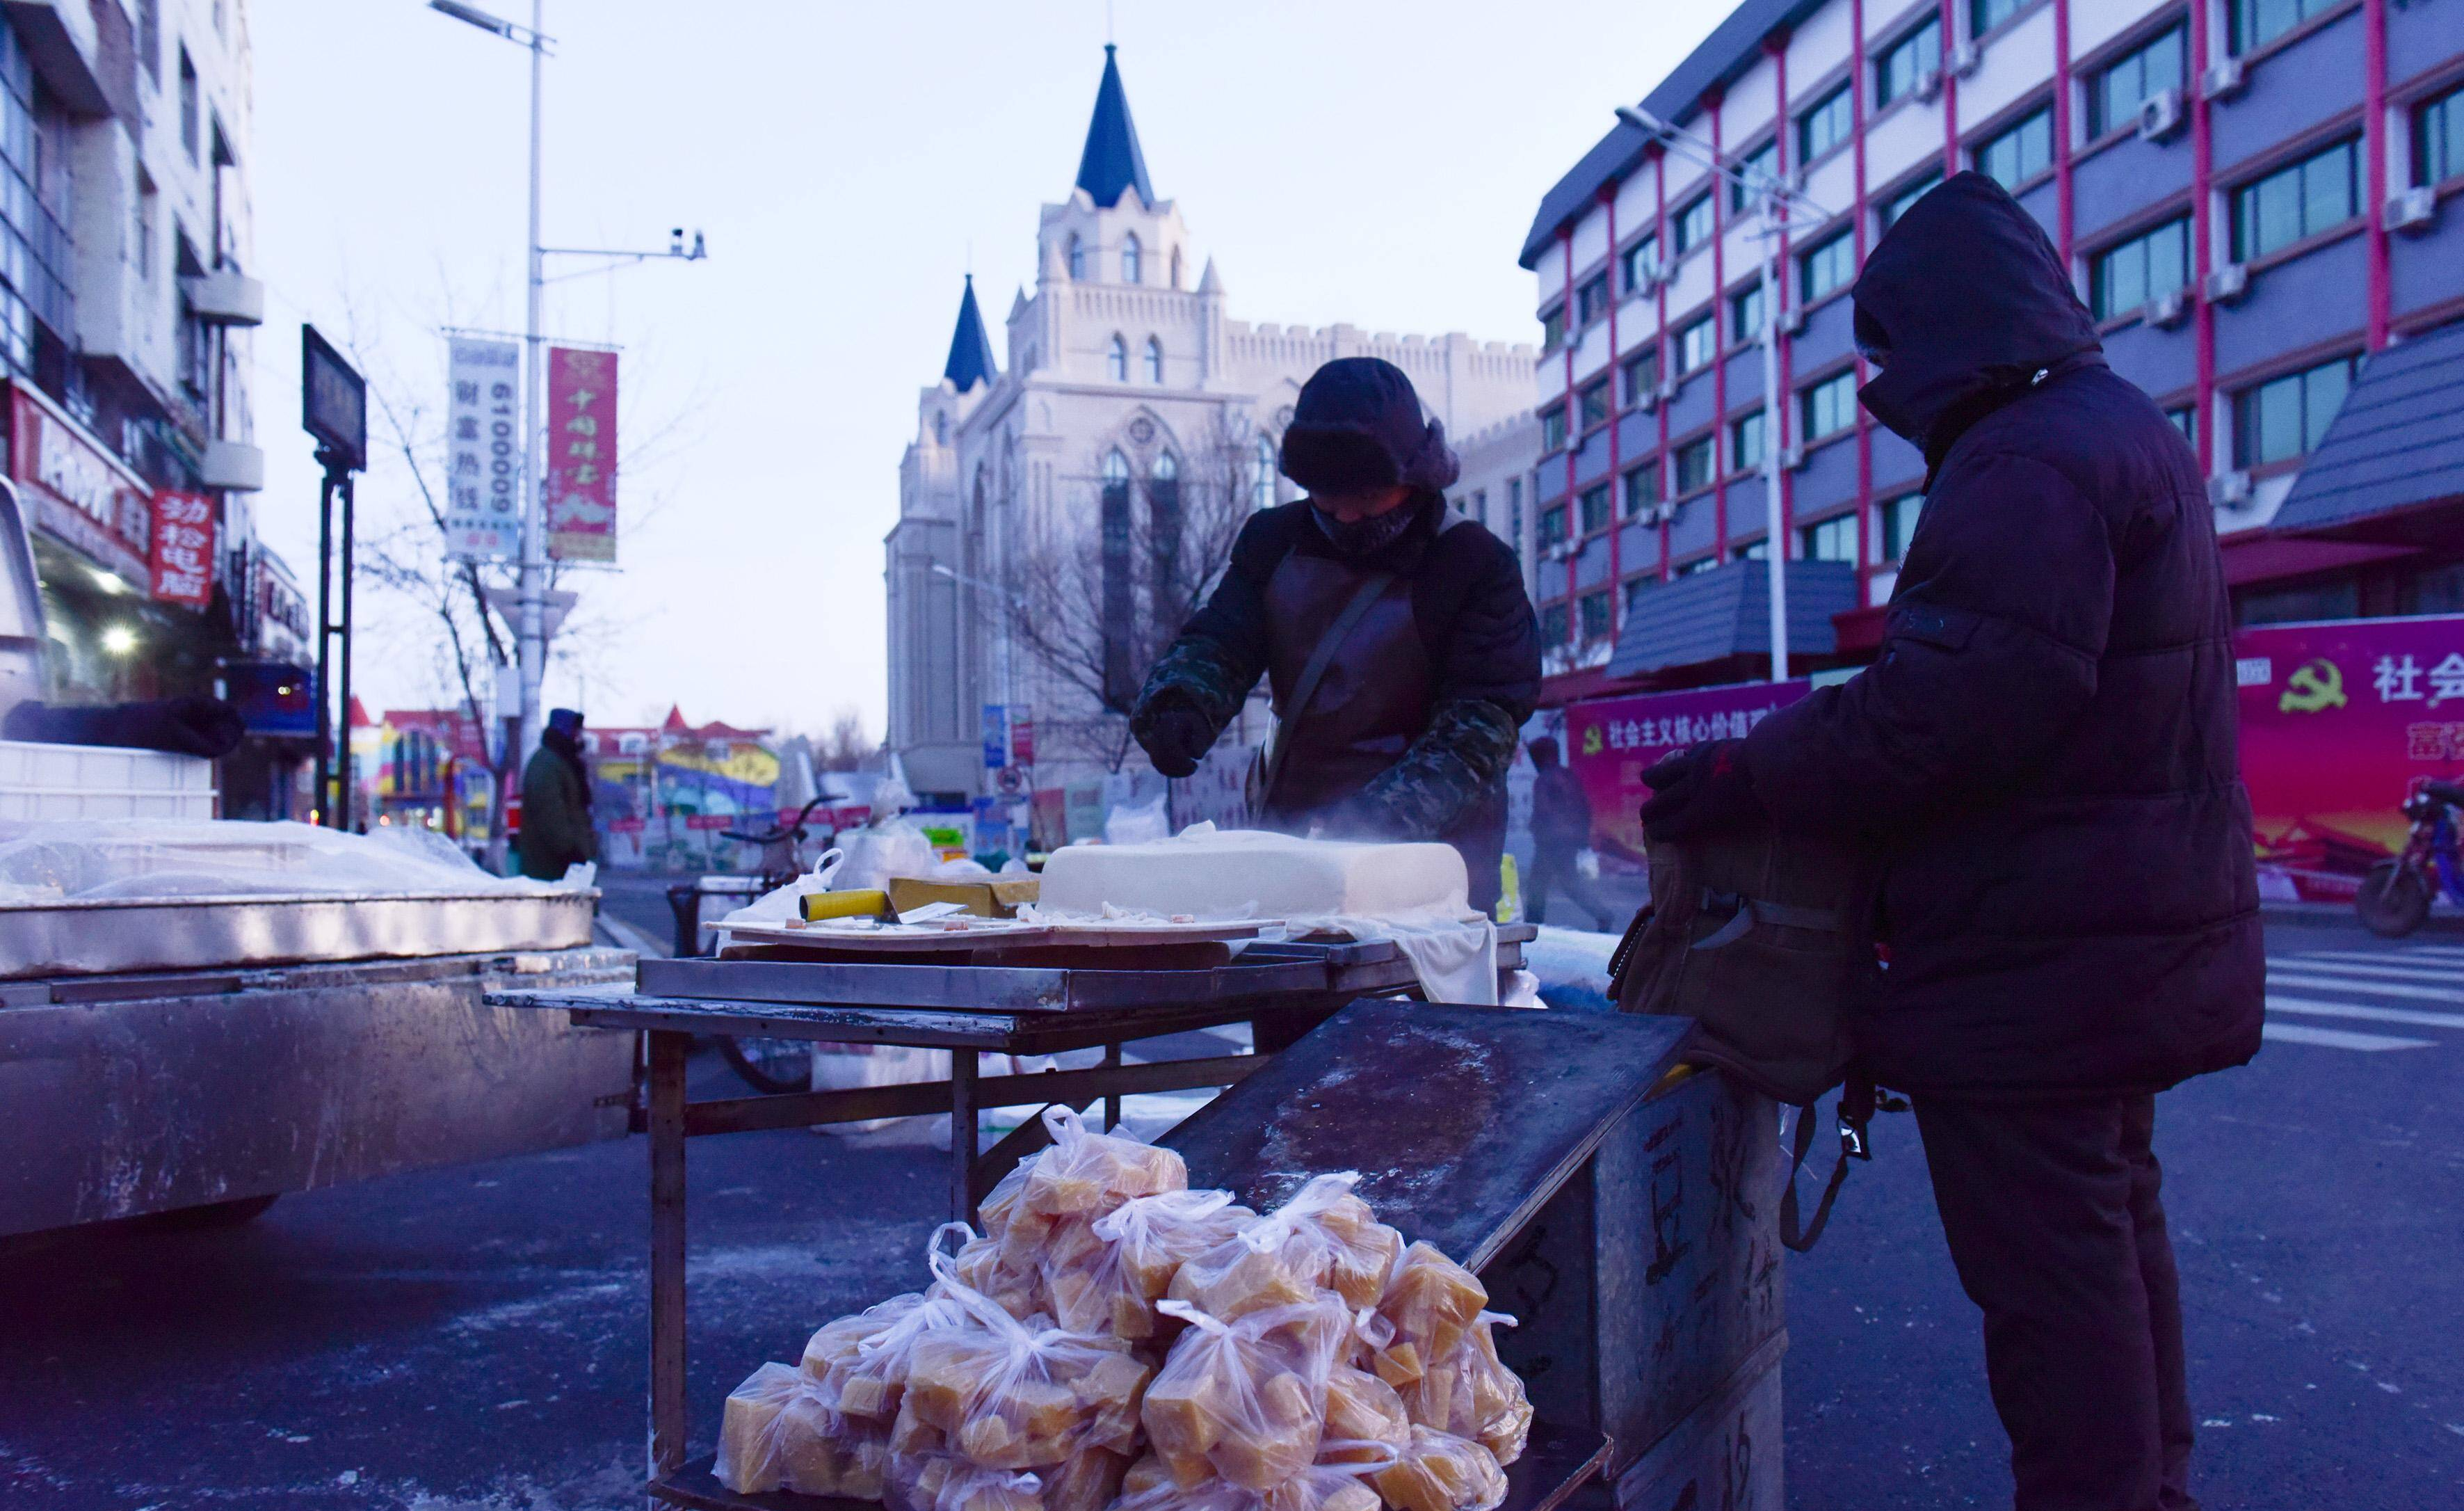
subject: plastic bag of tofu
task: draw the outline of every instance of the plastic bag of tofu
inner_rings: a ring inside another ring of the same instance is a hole
[[[1065,1327],[1144,1343],[1177,1332],[1178,1323],[1155,1312],[1183,1263],[1230,1240],[1257,1217],[1250,1210],[1235,1205],[1230,1192],[1176,1190],[1131,1198],[1101,1217],[1063,1219],[1050,1233],[1042,1258],[1041,1278],[1058,1322]]]
[[[1351,1335],[1352,1318],[1337,1297],[1324,1293],[1305,1304],[1265,1308],[1227,1322],[1185,1302],[1165,1300],[1158,1310],[1189,1323],[1147,1392],[1140,1416],[1154,1454],[1179,1490],[1196,1490],[1213,1478],[1257,1492],[1280,1484],[1315,1461],[1323,1434],[1328,1375]]]
[[[1041,1478],[1033,1474],[983,1469],[945,1455],[931,1455],[895,1464],[882,1499],[892,1511],[1045,1511]]]
[[[1043,1118],[1053,1144],[1030,1162],[1018,1197],[1024,1213],[1045,1224],[1072,1216],[1091,1221],[1111,1211],[1133,1197],[1188,1189],[1187,1167],[1178,1152],[1149,1144],[1120,1131],[1108,1133],[1088,1127],[1078,1111],[1057,1103],[1045,1109]]]
[[[1387,1505],[1401,1511],[1491,1511],[1504,1500],[1508,1486],[1502,1469],[1489,1451],[1477,1442],[1418,1425],[1397,1462],[1374,1474],[1372,1481]]]
[[[1487,1304],[1487,1293],[1479,1279],[1429,1243],[1417,1241],[1403,1254],[1375,1307],[1383,1327],[1371,1359],[1374,1371],[1400,1391],[1419,1380],[1435,1361],[1451,1358]]]
[[[1380,1511],[1382,1501],[1366,1478],[1399,1463],[1399,1455],[1382,1444],[1327,1441],[1323,1450],[1352,1453],[1353,1457],[1308,1466],[1265,1491],[1246,1489],[1217,1478],[1189,1491],[1178,1487],[1159,1467],[1127,1484],[1114,1511]]]
[[[1399,1233],[1376,1221],[1368,1205],[1352,1191],[1358,1172],[1337,1172],[1312,1178],[1282,1207],[1242,1231],[1236,1238],[1186,1262],[1175,1278],[1169,1295],[1228,1322],[1259,1308],[1306,1302],[1322,1287],[1332,1290],[1353,1308],[1378,1305],[1403,1246]]]
[[[1515,1325],[1515,1319],[1503,1313],[1481,1311],[1453,1350],[1431,1361],[1419,1378],[1407,1383],[1397,1391],[1412,1423],[1480,1442],[1503,1465],[1514,1463],[1526,1448],[1533,1413],[1523,1382],[1499,1358],[1492,1334],[1495,1324]]]

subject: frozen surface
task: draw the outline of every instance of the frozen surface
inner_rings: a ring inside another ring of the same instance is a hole
[[[495,877],[478,868],[444,836],[423,829],[388,827],[362,835],[292,822],[129,820],[49,821],[0,827],[0,906],[34,906],[66,900],[258,896],[451,895],[532,895],[565,891],[591,884],[589,867],[557,883]]]
[[[1258,831],[1217,831],[1197,825],[1177,837],[1143,844],[1071,846],[1052,855],[1043,871],[1041,908],[1045,912],[1102,913],[1106,905],[1200,919],[1371,917],[1446,911],[1467,913],[1467,871],[1453,847],[1438,843],[1379,844],[1309,839]]]

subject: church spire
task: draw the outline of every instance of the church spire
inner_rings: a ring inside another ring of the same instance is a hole
[[[1086,191],[1096,206],[1108,209],[1116,204],[1125,190],[1135,189],[1142,208],[1152,208],[1155,202],[1115,58],[1115,46],[1106,43],[1106,62],[1075,184]]]
[[[957,321],[943,375],[958,393],[966,393],[979,382],[990,384],[999,377],[996,360],[968,274]]]

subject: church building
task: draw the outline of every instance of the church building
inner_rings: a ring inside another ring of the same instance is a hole
[[[1040,211],[1036,286],[1017,293],[1005,318],[1005,366],[997,355],[970,276],[940,379],[919,394],[917,430],[900,463],[900,519],[886,539],[890,670],[889,746],[918,794],[959,797],[1059,789],[1146,767],[1120,716],[1154,656],[1206,588],[1245,514],[1297,495],[1274,468],[1278,440],[1302,383],[1327,360],[1372,354],[1402,367],[1450,434],[1467,435],[1529,411],[1536,354],[1529,345],[1366,332],[1345,323],[1315,329],[1233,321],[1215,263],[1199,256],[1176,204],[1152,186],[1113,49],[1110,46],[1072,190]],[[984,723],[986,704],[1031,709],[1033,767],[995,784]]]

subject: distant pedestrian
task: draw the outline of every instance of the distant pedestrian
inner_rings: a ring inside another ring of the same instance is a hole
[[[580,711],[561,707],[551,712],[539,745],[525,767],[521,786],[522,809],[519,849],[522,875],[541,880],[561,880],[569,866],[596,858],[595,832],[591,812],[592,793],[579,741],[584,721]]]
[[[1523,900],[1526,918],[1534,924],[1545,922],[1547,898],[1551,890],[1561,890],[1577,905],[1593,915],[1603,933],[1617,926],[1616,915],[1578,870],[1577,855],[1591,845],[1594,813],[1579,779],[1560,762],[1558,742],[1545,735],[1529,742],[1527,749],[1535,769],[1532,798],[1533,860]]]
[[[1650,768],[1642,820],[1655,838],[1678,839],[1764,816],[1779,831],[1858,835],[1879,861],[1871,919],[1888,957],[1855,1022],[1859,1050],[1881,1083],[1911,1093],[1948,1245],[1966,1291],[1982,1309],[1991,1393],[2010,1436],[2018,1511],[2174,1511],[2194,1506],[2179,1290],[2153,1156],[2154,1094],[2189,1077],[2247,1062],[2260,1048],[2264,969],[2249,804],[2238,777],[2232,621],[2205,478],[2186,440],[2145,393],[2109,370],[2067,267],[2032,216],[1991,180],[1970,171],[1925,194],[1881,238],[1853,290],[1856,341],[1881,371],[1860,392],[1866,410],[1925,453],[1927,497],[1900,571],[1875,664],[1769,716],[1748,737],[1694,747]]]

